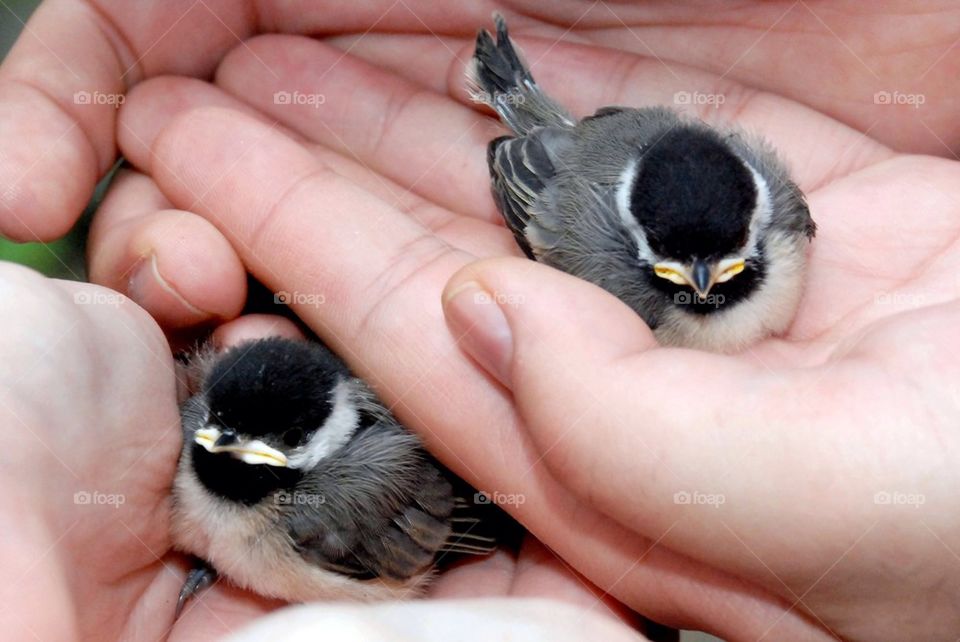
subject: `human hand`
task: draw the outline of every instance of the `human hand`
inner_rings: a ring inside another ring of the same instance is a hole
[[[6,369],[0,396],[0,422],[7,427],[4,455],[0,455],[0,514],[4,535],[0,548],[0,623],[5,639],[82,640],[140,639],[205,640],[242,629],[244,625],[281,605],[219,583],[194,601],[174,626],[173,612],[187,563],[169,548],[170,485],[180,449],[180,431],[173,363],[163,335],[148,315],[123,296],[100,287],[45,279],[23,268],[0,263],[0,317],[4,318],[0,346],[4,361],[18,366]],[[633,617],[547,553],[532,539],[515,556],[505,552],[454,568],[436,581],[431,593],[437,597],[510,596],[552,597],[633,623]],[[264,335],[300,336],[294,326],[282,318],[248,316],[218,328],[214,341],[225,346]]]
[[[696,105],[705,117],[727,110],[718,120],[728,119],[738,111],[751,112],[767,109],[764,92],[786,97],[830,116],[899,151],[940,155],[952,158],[960,140],[960,128],[955,117],[960,103],[952,87],[960,67],[960,55],[955,50],[959,8],[947,0],[916,2],[899,0],[865,3],[854,0],[793,2],[784,0],[719,3],[704,0],[679,3],[666,0],[611,4],[577,0],[549,3],[536,0],[515,0],[502,3],[512,33],[623,50],[615,73],[595,82],[610,85],[607,91],[631,97],[633,106],[656,104]],[[347,35],[333,39],[339,47],[443,93],[448,78],[436,73],[431,61],[448,59],[451,53],[470,49],[477,27],[467,28],[466,36],[443,25],[426,34],[378,34]],[[588,73],[592,63],[579,56],[564,57],[538,70],[544,51],[559,55],[548,47],[530,50],[536,78],[548,86],[561,86],[582,71]],[[599,106],[589,91],[567,100],[585,115]],[[678,87],[676,95],[657,90],[663,85]],[[491,4],[479,24],[489,28]],[[459,68],[449,79],[462,85]]]
[[[169,486],[179,451],[180,435],[172,361],[167,344],[153,319],[120,294],[97,286],[50,280],[24,268],[2,263],[0,267],[1,354],[5,363],[0,388],[0,418],[6,441],[0,459],[0,519],[4,536],[0,545],[0,629],[6,639],[72,640],[77,639],[116,639],[125,635],[159,639],[170,623],[149,611],[176,594],[176,575],[165,570],[165,553],[168,547]]]
[[[386,1],[347,5],[335,2],[285,3],[220,0],[146,0],[133,5],[125,0],[43,2],[0,69],[0,234],[18,240],[50,240],[67,232],[90,197],[95,183],[116,158],[117,104],[139,82],[165,73],[207,78],[228,51],[256,33],[347,34],[341,45],[432,86],[444,77],[435,74],[435,63],[462,49],[499,3],[462,0],[438,10],[430,0]],[[960,56],[954,46],[957,8],[948,1],[889,0],[881,6],[853,1],[751,2],[720,8],[714,3],[672,3],[664,0],[611,7],[582,0],[553,3],[517,0],[507,8],[514,31],[625,49],[611,82],[615,85],[635,77],[651,83],[625,95],[639,104],[663,99],[656,84],[696,78],[695,68],[708,72],[698,90],[726,97],[728,114],[749,105],[751,112],[762,110],[765,103],[750,100],[754,88],[780,94],[809,105],[902,150],[948,155],[960,138],[960,127],[953,116],[960,106],[952,93]],[[553,65],[541,78],[551,84],[580,68],[576,59],[566,66]],[[597,105],[586,93],[575,105],[591,109]],[[890,95],[888,103],[874,97],[879,91]]]
[[[637,487],[630,520],[585,494],[579,458],[555,462],[545,444],[541,408],[516,388],[517,407],[503,389],[479,373],[444,329],[439,294],[448,278],[473,258],[516,253],[489,200],[483,149],[498,127],[460,104],[354,60],[322,44],[291,38],[263,37],[229,57],[217,72],[218,88],[169,78],[144,85],[122,111],[123,149],[139,168],[151,172],[171,204],[210,219],[254,274],[274,290],[298,294],[296,311],[353,365],[450,466],[481,487],[525,496],[525,503],[512,509],[540,538],[599,586],[651,617],[680,626],[709,629],[732,639],[820,637],[826,628],[851,637],[914,635],[917,603],[889,607],[909,585],[912,600],[922,594],[882,563],[889,542],[914,545],[922,524],[894,537],[887,531],[904,520],[873,503],[875,492],[923,493],[929,503],[937,491],[914,483],[914,470],[896,468],[896,480],[874,475],[819,507],[831,514],[818,523],[809,504],[794,505],[793,517],[825,548],[782,559],[789,538],[774,541],[744,513],[727,522],[736,550],[697,537],[695,519],[663,528],[684,507],[673,503],[673,493],[693,491],[726,498],[724,506],[769,507],[769,495],[790,482],[798,495],[844,471],[828,467],[813,479],[806,460],[781,469],[790,473],[778,484],[745,465],[716,485],[692,486],[685,462],[709,459],[714,444],[687,440],[674,445],[657,414],[644,424],[627,419],[626,445],[638,439],[664,450],[665,464],[638,457],[635,475],[661,481],[667,465],[684,472],[669,495],[651,481]],[[784,153],[809,197],[820,231],[813,252],[809,293],[787,343],[773,339],[738,357],[720,357],[653,348],[639,361],[664,365],[671,376],[719,372],[744,376],[752,391],[794,380],[797,364],[821,371],[834,362],[851,363],[844,350],[914,305],[924,315],[955,295],[950,259],[957,167],[943,160],[898,156],[874,141],[788,100],[759,93],[746,110],[731,101],[704,114],[764,132]],[[628,58],[614,52],[518,37],[547,88],[582,114],[599,105],[669,102],[675,93],[717,82],[707,74],[659,84],[645,79],[658,74],[641,66],[623,87],[605,88],[602,78],[617,77]],[[649,337],[632,315],[628,326],[619,303],[581,283],[529,263],[519,263],[515,294],[543,283],[540,304],[519,306],[517,314],[550,313],[553,325],[571,295],[599,329],[598,319],[620,326],[610,349],[650,349]],[[759,461],[785,437],[805,435],[827,419],[802,414],[800,419],[742,434],[770,441],[753,444]],[[449,78],[461,102],[461,66],[448,57],[426,55],[405,66],[431,78]],[[856,547],[865,563],[845,570],[836,551],[875,509],[878,524]],[[886,443],[837,443],[827,466],[882,453]],[[324,94],[324,107],[276,105],[275,90]],[[261,123],[224,111],[183,113],[199,105],[219,105],[257,115]],[[578,348],[544,335],[558,357],[584,358]],[[706,393],[703,409],[714,409],[717,382],[697,380]],[[871,563],[887,573],[881,578],[869,576],[870,595],[857,583]],[[575,88],[545,79],[589,71]],[[935,574],[944,561],[925,547],[924,570]],[[948,545],[950,524],[926,522]],[[822,405],[807,410],[839,411],[850,397]],[[776,372],[763,381],[753,358],[768,364]],[[953,627],[948,618],[928,618],[920,625]],[[684,405],[669,421],[700,416]],[[570,334],[585,331],[573,315],[566,316]],[[841,502],[860,500],[873,487],[859,513]],[[670,399],[652,387],[648,400]],[[863,404],[864,388],[847,392]],[[503,266],[485,266],[501,279]],[[714,539],[718,523],[706,521]],[[547,285],[563,279],[553,295]]]
[[[123,149],[138,167],[150,172],[171,205],[192,210],[214,223],[253,274],[273,289],[294,294],[295,311],[361,373],[450,466],[481,487],[525,496],[525,503],[510,509],[542,540],[597,585],[652,618],[675,625],[710,629],[726,637],[820,637],[827,628],[849,635],[888,630],[889,621],[871,618],[857,596],[813,592],[792,609],[799,583],[782,585],[748,569],[744,558],[718,560],[698,549],[688,521],[668,531],[660,514],[671,515],[673,493],[684,490],[682,477],[666,496],[650,481],[636,487],[640,496],[621,504],[637,518],[623,525],[621,515],[585,499],[534,432],[542,419],[525,406],[526,391],[514,390],[515,400],[464,356],[445,328],[439,294],[450,277],[475,258],[516,254],[511,238],[498,224],[487,190],[483,148],[497,127],[468,108],[354,60],[321,43],[289,37],[263,37],[228,58],[216,75],[219,86],[247,100],[190,80],[167,79],[143,85],[122,112]],[[651,348],[644,356],[687,377],[711,367],[756,376],[753,358],[783,367],[824,363],[861,330],[899,311],[897,305],[872,305],[879,292],[891,290],[940,253],[953,225],[950,208],[957,168],[944,160],[902,157],[825,117],[781,98],[762,96],[767,108],[746,114],[742,123],[768,133],[795,168],[821,229],[812,256],[810,292],[788,341],[772,340],[737,358]],[[591,323],[616,324],[611,346],[650,349],[650,337],[635,316],[624,316],[620,303],[584,284],[526,261],[510,268],[523,283],[564,284],[542,292],[543,305],[519,308],[549,314],[566,301],[557,292],[583,300]],[[576,57],[596,68],[574,92],[594,96],[598,105],[635,102],[590,83],[622,60],[619,54],[560,43],[539,67]],[[276,105],[271,98],[278,90],[324,93],[326,107]],[[665,449],[668,438],[655,421],[629,423],[628,433]],[[709,456],[687,439],[667,465],[677,466]],[[753,550],[761,550],[749,522],[730,521],[731,528]],[[355,161],[314,143],[337,138],[356,154]],[[854,513],[822,554],[827,556],[858,522]],[[797,577],[824,570],[821,557],[810,555]],[[656,478],[656,463],[638,459],[637,474]],[[583,358],[576,345],[553,352],[557,358]],[[785,435],[804,435],[799,419],[781,426]],[[577,333],[583,328],[571,314],[560,324],[553,324]],[[932,282],[929,304],[952,292]],[[724,479],[711,488],[735,503]],[[901,578],[891,576],[884,589],[893,598]],[[188,111],[199,105],[229,106],[232,110]],[[711,383],[698,380],[709,409]],[[779,444],[770,429],[750,433]],[[547,86],[568,102],[573,90]],[[753,471],[739,482],[757,486]],[[539,43],[520,41],[530,53]],[[660,90],[669,96],[678,89],[668,85]]]

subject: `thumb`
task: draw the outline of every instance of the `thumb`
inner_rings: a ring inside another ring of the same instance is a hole
[[[447,323],[462,349],[512,392],[516,409],[543,461],[556,479],[586,502],[634,531],[655,539],[670,531],[664,544],[712,564],[754,571],[755,559],[744,562],[742,542],[730,535],[733,527],[748,540],[762,539],[756,529],[756,511],[780,504],[783,491],[768,483],[758,490],[757,479],[769,480],[797,464],[783,460],[792,440],[768,421],[760,430],[758,423],[771,403],[783,406],[784,377],[771,377],[750,360],[657,345],[649,328],[633,310],[597,286],[526,259],[491,259],[469,265],[456,274],[445,289],[444,306]]]
[[[444,292],[444,305],[447,321],[461,347],[486,370],[508,388],[512,388],[514,381],[541,377],[560,365],[596,366],[655,347],[656,342],[650,330],[640,317],[619,300],[592,284],[526,259],[486,259],[465,267],[450,280]],[[576,378],[579,373],[567,373]]]

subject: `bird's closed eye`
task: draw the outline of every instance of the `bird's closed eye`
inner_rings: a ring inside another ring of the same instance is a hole
[[[742,259],[729,259],[729,260],[721,262],[719,266],[720,272],[716,279],[716,283],[722,283],[728,281],[745,270],[745,261]]]
[[[689,285],[689,282],[685,275],[676,269],[659,264],[656,264],[654,268],[655,273],[658,277],[666,279],[678,285]]]

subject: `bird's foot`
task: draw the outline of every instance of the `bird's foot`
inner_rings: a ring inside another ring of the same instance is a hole
[[[175,612],[175,620],[178,619],[186,603],[196,594],[210,586],[217,579],[217,571],[204,561],[199,559],[195,559],[193,567],[188,573],[183,586],[180,591]]]

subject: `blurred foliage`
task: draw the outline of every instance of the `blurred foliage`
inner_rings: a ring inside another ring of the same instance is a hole
[[[90,207],[83,218],[67,236],[52,243],[14,243],[0,238],[0,260],[11,261],[29,266],[49,276],[79,280],[85,278],[84,261],[84,243],[89,220]],[[40,0],[0,0],[0,59],[5,57],[22,30],[26,22]]]
[[[0,5],[0,59],[4,58],[29,17],[39,3],[39,0],[1,0]]]

